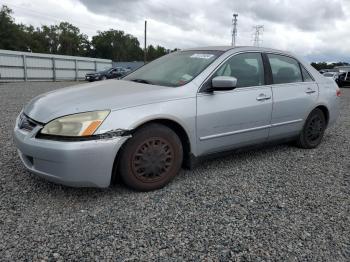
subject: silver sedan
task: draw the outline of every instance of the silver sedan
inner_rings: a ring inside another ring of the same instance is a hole
[[[17,119],[14,131],[14,138],[21,159],[28,170],[51,181],[71,186],[108,187],[116,176],[120,176],[129,187],[144,191],[158,189],[167,184],[179,171],[182,166],[191,168],[204,159],[225,151],[269,142],[292,140],[301,148],[315,148],[320,144],[326,128],[335,122],[339,114],[338,104],[340,92],[335,82],[322,76],[308,64],[292,54],[275,50],[250,47],[209,47],[184,50],[166,55],[144,66],[120,80],[109,80],[66,88],[38,96],[25,106]]]

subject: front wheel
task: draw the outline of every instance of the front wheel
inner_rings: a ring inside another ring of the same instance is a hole
[[[324,113],[319,109],[317,108],[312,111],[308,117],[300,134],[297,140],[297,146],[303,148],[308,149],[315,148],[321,143],[326,127],[326,121]]]
[[[126,185],[134,189],[142,191],[148,191],[161,188],[167,184],[173,177],[177,175],[181,167],[183,158],[183,149],[181,141],[175,132],[168,127],[158,124],[151,124],[138,129],[127,142],[121,151],[121,155],[118,167],[118,172]]]

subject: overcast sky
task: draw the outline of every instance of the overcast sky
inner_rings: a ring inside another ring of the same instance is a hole
[[[16,21],[37,26],[45,24],[53,24],[63,21],[67,21],[79,27],[81,31],[91,37],[98,30],[119,29],[136,36],[143,46],[143,32],[144,20],[148,19],[148,43],[161,45],[167,48],[181,48],[214,45],[229,45],[231,41],[231,25],[233,12],[239,13],[237,45],[253,45],[253,25],[264,25],[263,39],[262,46],[291,51],[300,55],[311,61],[345,61],[350,62],[350,36],[349,32],[350,18],[350,0],[194,0],[190,1],[176,0],[167,1],[161,0],[64,0],[57,1],[48,0],[1,0],[0,4],[6,4],[13,10]]]

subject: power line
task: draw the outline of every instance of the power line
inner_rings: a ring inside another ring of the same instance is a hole
[[[253,45],[258,47],[262,41],[262,39],[261,39],[264,29],[264,25],[257,25],[253,27],[254,31],[255,29],[253,41]]]
[[[233,14],[232,25],[233,26],[232,31],[232,39],[231,46],[236,46],[237,29],[237,20],[238,14]]]

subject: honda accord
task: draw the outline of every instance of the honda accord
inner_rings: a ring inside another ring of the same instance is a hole
[[[193,167],[201,159],[238,148],[276,141],[294,140],[297,146],[307,149],[314,148],[320,144],[326,129],[335,122],[339,114],[338,104],[340,92],[335,82],[322,76],[307,63],[290,53],[270,49],[251,47],[209,47],[190,49],[171,53],[143,66],[120,80],[111,80],[83,84],[58,90],[38,96],[28,103],[19,114],[14,130],[14,140],[23,164],[29,171],[49,180],[70,186],[93,187],[108,187],[117,175],[131,188],[142,191],[154,190],[165,186],[184,167]]]

